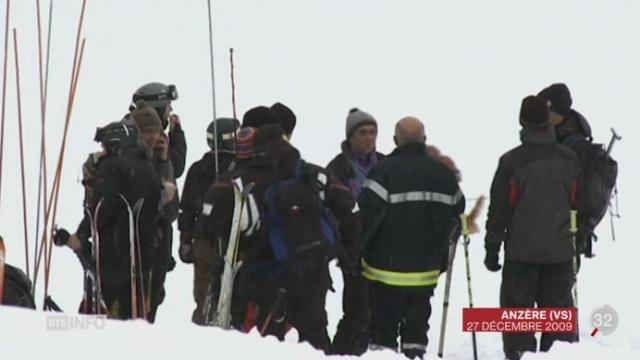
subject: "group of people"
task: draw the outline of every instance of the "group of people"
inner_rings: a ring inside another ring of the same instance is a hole
[[[186,144],[179,117],[172,113],[171,103],[178,98],[175,86],[151,82],[135,92],[129,113],[122,120],[98,129],[96,137],[103,150],[90,156],[84,166],[85,215],[76,232],[65,237],[65,243],[75,250],[89,274],[81,311],[98,311],[120,319],[141,317],[153,322],[164,297],[164,277],[176,265],[171,254],[173,222],[178,220],[180,261],[194,266],[193,294],[196,305],[191,321],[200,325],[212,325],[222,288],[230,238],[238,234],[237,248],[233,250],[235,267],[231,305],[231,327],[246,333],[256,326],[261,333],[283,338],[293,326],[301,339],[326,353],[359,355],[370,349],[390,349],[412,358],[422,358],[427,348],[431,299],[440,274],[447,271],[449,243],[460,234],[460,216],[465,210],[465,198],[458,185],[461,175],[454,162],[432,145],[427,146],[424,123],[412,116],[398,120],[393,138],[396,148],[387,156],[376,151],[377,121],[372,115],[355,107],[348,112],[342,149],[325,168],[307,162],[290,141],[297,122],[295,113],[283,103],[251,108],[240,119],[220,118],[209,123],[206,135],[210,150],[189,167],[180,198],[176,183],[185,168]],[[591,141],[585,118],[571,108],[570,90],[563,84],[553,84],[536,95],[524,98],[519,116],[521,145],[502,155],[492,184],[485,242],[485,265],[489,271],[502,271],[500,307],[573,307],[571,291],[575,278],[576,253],[584,252],[588,241],[570,232],[570,210],[579,208],[581,162],[573,150],[562,141]],[[337,257],[343,278],[343,315],[332,340],[327,333],[326,293],[333,288],[327,263]],[[537,351],[534,333],[502,334],[506,358],[519,359],[524,351]],[[576,334],[543,333],[539,349],[546,352],[555,340],[576,341]],[[500,244],[505,243],[504,268],[499,263]]]

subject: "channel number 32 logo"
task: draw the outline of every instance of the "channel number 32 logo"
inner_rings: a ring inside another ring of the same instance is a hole
[[[619,318],[617,313],[614,308],[608,305],[604,305],[593,312],[591,316],[591,323],[594,328],[598,329],[598,332],[605,336],[609,335],[615,331],[617,327],[619,322]]]

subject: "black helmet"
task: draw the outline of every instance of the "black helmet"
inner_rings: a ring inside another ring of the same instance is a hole
[[[157,82],[153,82],[144,85],[138,89],[137,89],[132,98],[132,102],[135,103],[140,100],[144,100],[149,106],[156,108],[164,107],[165,106],[172,101],[178,99],[178,93],[175,85],[167,85]]]
[[[235,151],[235,132],[240,126],[240,122],[234,118],[219,118],[210,123],[207,129],[207,143],[211,150],[215,150],[215,131],[217,130],[218,146],[219,150]],[[213,128],[217,126],[217,129]]]
[[[120,154],[122,150],[139,147],[141,146],[141,139],[137,127],[133,125],[128,125],[121,122],[113,122],[97,129],[93,140],[104,145],[106,151],[111,154]]]

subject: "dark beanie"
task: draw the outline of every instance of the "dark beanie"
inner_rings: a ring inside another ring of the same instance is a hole
[[[542,97],[530,95],[523,99],[520,112],[520,123],[523,127],[534,128],[539,128],[546,127],[549,123],[549,111],[547,101]]]
[[[563,116],[567,116],[568,115],[572,105],[572,100],[570,92],[567,86],[563,83],[555,83],[540,91],[537,95],[551,102],[550,109],[555,112]]]
[[[259,129],[256,135],[254,143],[254,149],[258,148],[262,149],[267,148],[275,141],[284,141],[283,137],[285,134],[282,128],[277,124],[269,124]]]
[[[263,106],[258,106],[249,110],[244,114],[243,118],[242,127],[250,127],[259,128],[265,125],[274,124],[278,124],[280,123],[278,114],[270,108]]]
[[[254,127],[244,127],[239,130],[236,136],[236,154],[237,158],[242,160],[251,158],[253,151],[253,147],[257,131]]]
[[[271,108],[278,116],[280,120],[280,124],[286,134],[289,136],[293,133],[294,127],[295,129],[297,119],[295,114],[290,108],[283,104],[278,102],[271,106]]]

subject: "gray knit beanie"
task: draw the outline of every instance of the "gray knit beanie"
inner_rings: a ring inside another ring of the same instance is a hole
[[[359,127],[365,125],[374,125],[377,129],[377,123],[373,116],[368,113],[361,110],[357,108],[352,108],[349,112],[346,122],[346,138],[349,139],[355,130]]]

